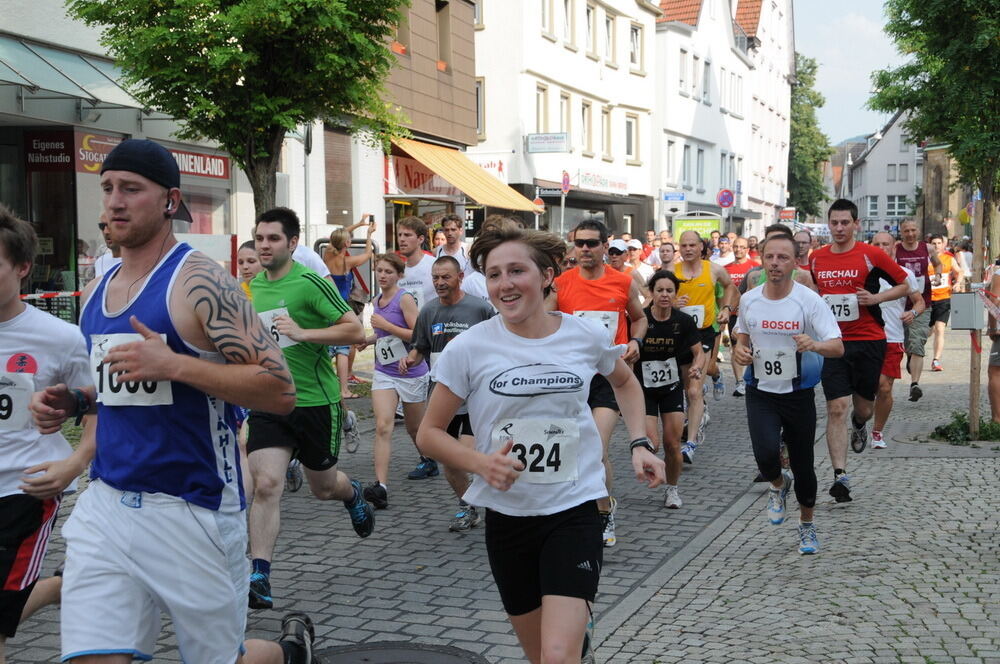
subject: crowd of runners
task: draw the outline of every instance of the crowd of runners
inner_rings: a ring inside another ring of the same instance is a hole
[[[362,539],[375,531],[378,514],[406,495],[390,472],[393,427],[400,419],[415,447],[395,451],[415,463],[410,481],[444,475],[458,501],[449,529],[464,532],[483,522],[489,562],[502,602],[527,658],[533,662],[591,662],[592,610],[606,548],[617,545],[615,483],[631,477],[662,493],[664,509],[682,509],[682,468],[697,472],[698,449],[711,444],[710,425],[747,421],[758,481],[770,483],[766,520],[781,525],[793,490],[800,510],[795,541],[800,554],[817,554],[822,546],[814,515],[819,486],[813,455],[817,421],[814,387],[821,384],[827,412],[826,440],[833,473],[827,490],[838,504],[853,501],[847,449],[885,448],[894,381],[909,374],[909,401],[921,400],[925,349],[932,349],[930,371],[939,371],[950,295],[972,276],[941,236],[922,238],[915,221],[902,222],[899,239],[883,232],[862,243],[855,204],[841,199],[829,206],[825,238],[775,223],[760,238],[693,231],[613,237],[601,221],[584,220],[565,239],[502,216],[489,217],[472,243],[464,242],[461,218],[444,217],[440,239],[416,216],[396,222],[395,252],[374,255],[370,219],[333,234],[323,258],[300,244],[300,219],[286,207],[265,211],[238,252],[238,280],[173,236],[171,221],[182,197],[176,161],[164,148],[150,141],[125,140],[109,154],[100,171],[104,210],[100,224],[114,256],[82,294],[79,328],[23,303],[18,292],[39,248],[33,227],[0,206],[0,348],[8,359],[0,390],[0,654],[20,622],[46,604],[60,602],[63,661],[114,664],[152,658],[163,612],[171,618],[184,662],[311,663],[315,628],[305,613],[287,613],[276,641],[244,640],[247,610],[274,607],[271,571],[284,491],[305,483],[318,501],[341,500],[351,529]],[[349,408],[354,357],[371,347],[375,360],[371,392],[375,423],[370,476],[352,478],[337,468],[343,443],[358,446],[356,420]],[[38,578],[61,498],[89,466],[89,480],[63,529],[67,553],[59,577]],[[350,302],[356,266],[371,259],[378,288],[365,332],[363,308]],[[609,448],[620,418],[627,433],[632,468],[613,468]],[[73,450],[60,432],[66,420],[83,426],[80,444]],[[368,243],[360,256],[349,253],[351,232],[367,227]],[[708,411],[730,390],[747,408]]]

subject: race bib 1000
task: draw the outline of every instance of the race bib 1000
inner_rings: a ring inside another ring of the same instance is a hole
[[[90,358],[92,377],[97,389],[97,401],[107,406],[152,406],[173,404],[172,387],[170,381],[119,381],[117,377],[123,372],[112,372],[111,367],[103,361],[108,352],[117,346],[144,340],[138,333],[115,333],[104,335],[91,335],[91,351]],[[162,339],[166,340],[166,335],[161,335]]]
[[[499,449],[509,441],[513,441],[513,446],[508,456],[516,458],[524,467],[517,481],[540,484],[549,484],[576,480],[578,475],[577,458],[580,439],[577,422],[572,419],[555,419],[549,420],[517,418],[501,420],[494,426],[491,436],[492,449]]]
[[[34,388],[33,373],[0,373],[0,430],[9,431],[22,430],[30,424],[30,417],[29,404]]]
[[[823,297],[838,322],[847,322],[859,320],[859,306],[858,299],[856,294],[851,293],[849,294],[828,294]]]

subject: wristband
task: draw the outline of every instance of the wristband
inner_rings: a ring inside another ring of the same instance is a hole
[[[91,407],[91,403],[87,394],[82,389],[74,389],[70,390],[76,401],[75,424],[76,426],[80,426],[83,418],[89,411]]]
[[[648,437],[640,437],[635,439],[630,442],[630,453],[634,452],[637,447],[643,447],[652,453],[656,453],[655,452],[652,445]]]
[[[643,340],[637,337],[634,337],[630,338],[630,341],[635,341],[640,349],[643,347]]]

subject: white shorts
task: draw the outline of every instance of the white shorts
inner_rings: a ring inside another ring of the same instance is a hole
[[[247,539],[244,512],[215,512],[169,495],[118,491],[95,479],[79,498],[62,532],[67,544],[61,608],[62,661],[88,654],[130,654],[134,659],[151,660],[160,630],[161,612],[166,612],[173,621],[182,661],[202,664],[233,664],[242,651],[246,620],[250,566],[245,554]]]
[[[395,390],[399,396],[400,400],[405,403],[416,403],[426,401],[429,381],[429,373],[419,377],[397,377],[388,375],[376,370],[373,374],[372,390]]]

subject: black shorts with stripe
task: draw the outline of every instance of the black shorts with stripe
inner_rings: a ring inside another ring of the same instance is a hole
[[[247,454],[260,449],[278,447],[292,448],[294,456],[308,469],[318,471],[326,470],[337,465],[342,436],[343,418],[343,406],[339,403],[313,406],[297,406],[290,414],[285,416],[256,411],[252,411],[247,421],[248,429]]]

